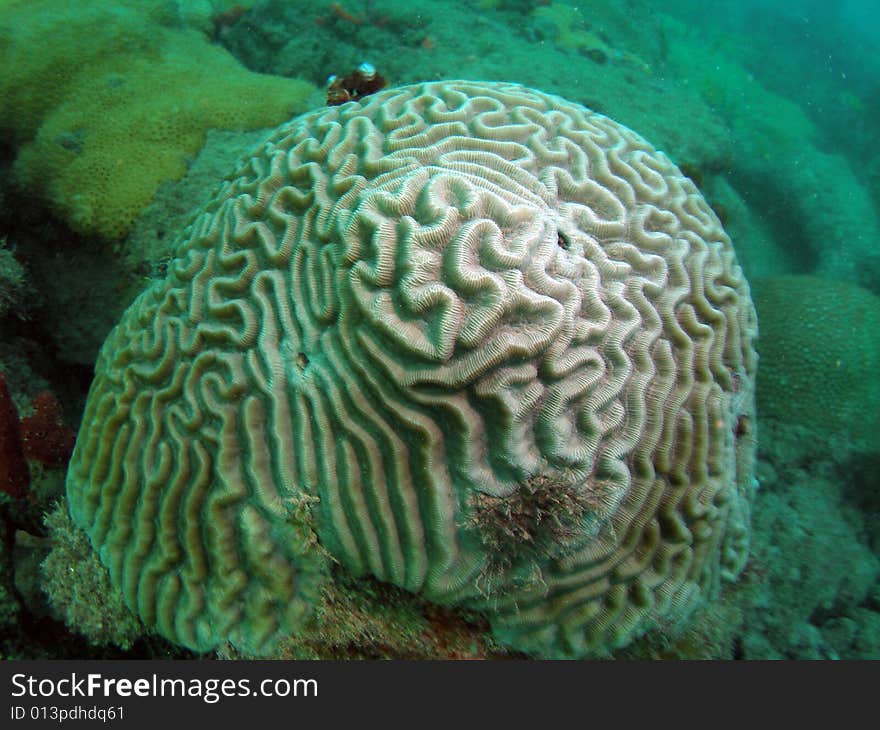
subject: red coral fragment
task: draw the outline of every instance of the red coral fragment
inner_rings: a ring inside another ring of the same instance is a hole
[[[30,482],[30,474],[24,455],[18,414],[9,392],[2,372],[0,372],[0,490],[10,496],[16,498],[20,498],[26,495]]]
[[[25,457],[53,468],[65,466],[68,462],[73,449],[75,438],[74,432],[64,424],[61,405],[55,395],[49,391],[43,391],[33,399],[34,414],[21,420],[21,439]]]

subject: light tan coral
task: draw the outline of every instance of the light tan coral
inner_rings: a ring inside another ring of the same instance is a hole
[[[140,619],[177,642],[203,649],[225,641],[263,651],[297,626],[316,598],[324,548],[355,574],[370,574],[439,602],[482,607],[504,642],[540,655],[580,656],[622,644],[657,620],[676,621],[740,569],[747,550],[752,441],[755,315],[729,240],[691,181],[635,133],[575,104],[516,85],[456,81],[413,85],[303,116],[282,127],[224,186],[188,231],[168,274],[138,299],[104,345],[68,477],[70,507]]]

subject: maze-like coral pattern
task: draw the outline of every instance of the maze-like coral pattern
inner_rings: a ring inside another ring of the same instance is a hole
[[[102,350],[68,479],[71,513],[88,534],[132,609],[171,640],[204,650],[225,641],[260,652],[307,618],[321,588],[324,549],[356,574],[368,573],[441,602],[475,605],[489,612],[498,636],[516,647],[544,655],[583,655],[623,643],[656,622],[674,622],[741,567],[747,551],[752,442],[755,315],[728,237],[692,183],[664,156],[631,131],[577,105],[517,85],[440,81],[389,90],[364,100],[307,114],[280,128],[227,182],[186,233],[166,279],[153,285],[133,305]]]

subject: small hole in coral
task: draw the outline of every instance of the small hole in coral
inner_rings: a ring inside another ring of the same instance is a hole
[[[309,361],[308,357],[303,353],[298,353],[295,359],[296,364],[299,369],[303,371],[308,367]]]
[[[570,243],[567,237],[563,233],[558,231],[557,234],[557,243],[559,247],[565,250],[570,250]]]

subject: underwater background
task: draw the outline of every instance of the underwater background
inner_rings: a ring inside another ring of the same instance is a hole
[[[634,130],[671,158],[702,192],[732,239],[758,311],[757,460],[750,558],[741,576],[676,631],[651,632],[613,656],[662,658],[823,659],[880,658],[880,145],[880,20],[873,2],[788,2],[428,0],[317,1],[135,0],[71,3],[60,0],[0,0],[0,520],[0,654],[4,658],[191,657],[191,653],[143,631],[112,594],[86,540],[64,517],[64,477],[100,346],[135,296],[167,268],[175,238],[238,160],[277,124],[325,103],[327,79],[369,61],[392,86],[424,80],[472,79],[516,82],[575,101]],[[493,642],[480,615],[433,606],[400,590],[339,574],[317,630],[290,650],[290,656],[428,658],[517,656]]]

